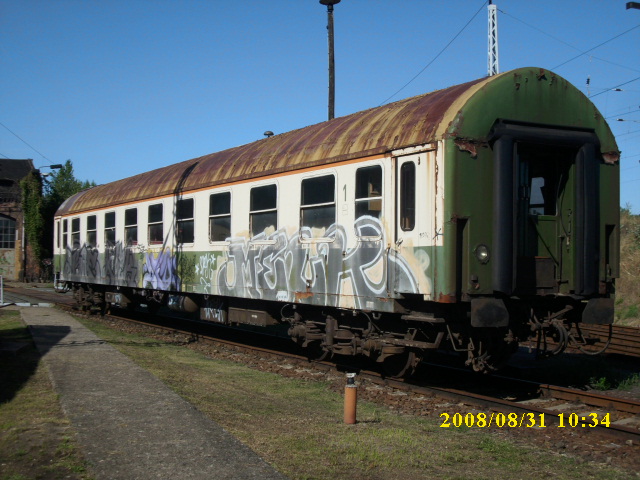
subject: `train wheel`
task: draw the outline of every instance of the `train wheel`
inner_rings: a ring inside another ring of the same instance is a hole
[[[404,352],[388,356],[382,363],[383,372],[386,377],[393,378],[401,378],[410,377],[414,372],[421,359],[414,351],[405,350]]]

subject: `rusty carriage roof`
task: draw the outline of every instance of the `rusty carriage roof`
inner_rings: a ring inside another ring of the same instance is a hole
[[[184,193],[212,186],[378,154],[387,152],[397,148],[428,143],[434,139],[437,128],[451,104],[470,87],[484,79],[475,81],[392,103],[260,140],[252,143],[185,161],[83,191],[67,199],[57,211],[56,216],[66,215],[164,196]]]
[[[618,150],[606,123],[593,104],[577,89],[551,72],[528,67],[476,80],[356,113],[233,148],[182,162],[86,190],[67,199],[58,209],[57,216],[68,215],[166,196],[179,195],[209,187],[390,152],[397,149],[431,143],[446,137],[480,138],[488,133],[495,119],[504,116],[547,124],[555,123],[598,130],[606,148]]]

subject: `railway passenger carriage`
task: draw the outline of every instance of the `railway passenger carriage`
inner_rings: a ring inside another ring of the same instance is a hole
[[[523,68],[339,118],[83,191],[65,201],[55,216],[55,264],[61,282],[73,290],[83,309],[145,304],[151,310],[164,305],[212,322],[270,327],[284,326],[290,336],[316,356],[364,354],[384,364],[390,375],[402,375],[413,368],[425,352],[443,348],[461,352],[476,370],[495,370],[527,337],[554,338],[557,353],[571,341],[584,345],[594,341],[579,334],[580,322],[611,324],[615,279],[618,275],[619,195],[619,151],[609,128],[593,104],[566,80],[544,69]]]

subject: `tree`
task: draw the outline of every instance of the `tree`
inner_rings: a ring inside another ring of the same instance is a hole
[[[52,172],[51,176],[51,180],[46,183],[44,190],[45,201],[46,207],[54,213],[65,200],[78,192],[96,185],[95,182],[82,182],[75,177],[71,160],[67,160],[61,169]]]
[[[95,182],[81,181],[75,178],[72,162],[68,159],[62,168],[52,173],[49,181],[44,181],[39,171],[35,170],[21,181],[22,195],[22,206],[25,217],[25,232],[30,248],[32,270],[39,270],[43,259],[51,258],[54,228],[54,217],[57,210],[64,201],[71,196],[85,189],[95,186]],[[40,277],[40,271],[32,271],[29,276]]]

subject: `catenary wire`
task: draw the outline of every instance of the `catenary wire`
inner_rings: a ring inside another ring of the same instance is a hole
[[[416,79],[444,53],[448,48],[463,32],[475,18],[485,6],[487,2],[485,1],[480,8],[461,29],[429,63],[404,85],[394,93],[377,106],[382,106],[399,93]]]
[[[27,142],[1,122],[0,121],[0,125],[3,127],[21,141],[28,146],[33,150],[40,155],[45,159],[50,162],[52,161],[49,159],[44,155]]]
[[[541,33],[546,36],[563,44],[577,51],[581,52],[581,55],[586,55],[591,50],[583,51],[579,48],[557,37],[546,32],[541,29],[522,20],[508,13],[501,9],[498,9],[499,12]],[[591,57],[593,58],[606,63],[623,68],[637,72],[640,72],[640,70],[623,65],[607,60],[594,56]],[[592,50],[597,48],[599,47],[593,47]],[[624,32],[622,35],[628,32]]]
[[[555,70],[562,66],[563,66],[578,58],[587,54],[592,51],[630,32],[634,30],[640,26],[639,24],[597,45],[562,63],[552,68],[552,70]]]

